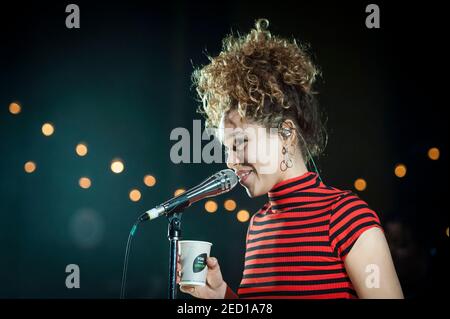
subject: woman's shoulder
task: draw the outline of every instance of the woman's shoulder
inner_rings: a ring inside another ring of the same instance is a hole
[[[357,194],[355,193],[351,190],[339,190],[334,188],[337,192],[338,190],[338,195],[332,204],[333,212],[339,211],[340,209],[349,205],[354,206],[358,206],[358,208],[369,208],[369,207],[368,203],[364,200]]]

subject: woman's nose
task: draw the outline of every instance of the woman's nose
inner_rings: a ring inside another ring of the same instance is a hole
[[[242,161],[239,158],[236,153],[236,152],[231,151],[233,152],[229,152],[226,156],[226,164],[228,168],[232,169],[241,164]]]

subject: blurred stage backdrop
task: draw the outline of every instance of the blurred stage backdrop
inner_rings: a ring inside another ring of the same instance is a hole
[[[19,2],[12,6],[0,6],[0,212],[0,298],[118,298],[125,244],[131,225],[140,213],[173,196],[175,190],[188,188],[225,166],[220,164],[173,164],[170,160],[170,132],[177,127],[185,127],[193,134],[192,119],[200,119],[190,79],[193,67],[208,63],[205,52],[215,55],[220,51],[222,38],[231,31],[247,32],[260,16],[269,19],[272,33],[310,43],[315,59],[323,71],[319,99],[328,116],[329,145],[318,162],[324,183],[343,189],[352,189],[376,210],[382,219],[405,295],[411,297],[438,295],[438,288],[448,288],[448,210],[448,119],[443,113],[447,106],[437,98],[445,90],[439,76],[444,61],[442,19],[438,8],[378,2],[381,12],[381,29],[366,29],[365,2],[351,4],[303,1],[246,2],[233,0],[222,2],[168,1],[163,3],[123,1],[75,1],[81,11],[80,29],[66,29],[65,24],[67,2]],[[249,218],[267,198],[250,199],[239,185],[231,192],[208,203],[202,201],[189,208],[183,216],[184,239],[206,240],[213,242],[212,255],[219,259],[225,279],[235,290],[241,278],[245,237]],[[132,248],[128,275],[127,298],[166,298],[168,266],[167,220],[160,218],[140,226]],[[80,268],[80,289],[66,289],[67,264],[77,264]]]

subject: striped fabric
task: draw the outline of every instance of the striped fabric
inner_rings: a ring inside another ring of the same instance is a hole
[[[345,269],[343,261],[357,239],[363,232],[373,227],[381,227],[379,219],[375,212],[370,209],[367,204],[351,191],[344,191],[324,185],[315,172],[308,172],[303,175],[280,182],[269,193],[269,202],[252,217],[247,231],[245,262],[243,276],[238,292],[239,298],[356,298],[357,296]]]

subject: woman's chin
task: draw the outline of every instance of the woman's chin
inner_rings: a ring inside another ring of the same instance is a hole
[[[265,194],[266,193],[257,192],[252,188],[244,186],[244,189],[245,187],[247,193],[250,198],[254,198]]]

